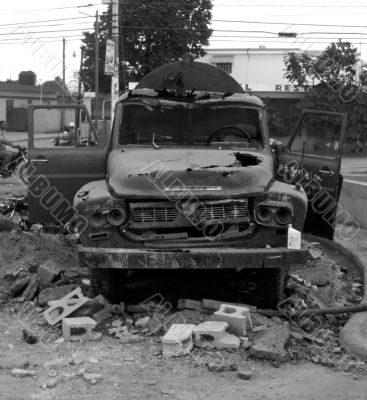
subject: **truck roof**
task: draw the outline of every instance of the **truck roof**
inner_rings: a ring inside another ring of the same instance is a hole
[[[194,89],[199,91],[218,92],[224,93],[228,92],[237,93],[245,93],[240,84],[231,76],[215,66],[206,63],[194,62],[191,58],[187,58],[182,61],[172,63],[164,65],[146,75],[139,83],[136,87],[137,89],[145,88],[159,90],[170,90],[178,89],[182,91],[190,91]]]
[[[226,93],[195,91],[192,95],[192,93],[180,96],[175,96],[168,94],[161,90],[149,89],[134,89],[122,95],[119,99],[119,101],[124,101],[128,99],[139,102],[139,99],[150,98],[149,103],[151,105],[164,105],[168,106],[171,104],[172,106],[177,105],[180,103],[193,103],[197,105],[211,104],[216,105],[229,105],[234,103],[252,107],[263,107],[264,105],[263,101],[257,96],[246,93]]]

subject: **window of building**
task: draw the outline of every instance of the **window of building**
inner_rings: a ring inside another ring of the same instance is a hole
[[[32,104],[32,100],[28,99],[27,102],[28,105],[31,105]]]
[[[222,70],[227,73],[231,74],[232,72],[232,63],[218,63],[216,64],[217,68],[218,68]]]

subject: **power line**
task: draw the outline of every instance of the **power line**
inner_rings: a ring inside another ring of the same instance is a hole
[[[213,19],[210,21],[215,22],[236,23],[258,24],[271,25],[290,25],[295,26],[299,25],[300,26],[328,26],[332,27],[361,28],[366,28],[366,25],[351,25],[329,24],[313,24],[309,23],[287,22],[275,22],[257,21],[235,20],[221,20]]]
[[[17,26],[22,26],[30,24],[36,24],[46,22],[54,22],[63,21],[76,20],[89,18],[91,17],[85,16],[83,17],[76,17],[66,18],[52,19],[37,21],[21,22],[5,24],[1,24],[1,26],[14,26],[19,25]]]
[[[275,8],[367,8],[367,5],[305,5],[287,4],[281,5],[283,4],[214,4],[214,7],[265,7],[270,8],[268,7]]]
[[[41,9],[25,10],[20,11],[0,12],[0,15],[19,14],[36,12],[43,11],[61,10],[66,9],[84,8],[94,6],[100,5],[98,4],[88,4],[86,5],[81,5],[62,7],[50,8],[44,9],[46,8]]]

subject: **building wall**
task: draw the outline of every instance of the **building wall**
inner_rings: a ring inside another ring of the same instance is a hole
[[[283,77],[285,65],[283,60],[284,56],[290,49],[208,49],[206,55],[196,61],[209,63],[215,65],[219,63],[232,63],[232,71],[231,75],[242,85],[244,89],[248,89],[262,91],[267,91],[284,90],[284,87],[289,84],[288,80]]]
[[[75,111],[67,109],[63,111],[56,109],[48,109],[50,110],[42,109],[36,109],[34,115],[34,133],[52,133],[63,132],[64,125],[68,124],[68,122],[75,120]],[[64,112],[64,118],[62,115]]]

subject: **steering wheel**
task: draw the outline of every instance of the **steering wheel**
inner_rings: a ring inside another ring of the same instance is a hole
[[[212,133],[209,136],[207,140],[207,145],[208,145],[212,142],[216,135],[222,131],[229,130],[227,133],[222,133],[222,136],[220,141],[224,141],[224,137],[231,135],[237,135],[230,131],[237,130],[241,135],[247,139],[250,144],[252,142],[251,137],[249,133],[243,129],[233,125],[227,125],[218,128]]]

